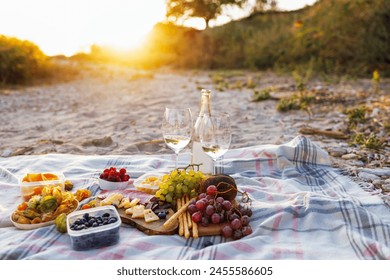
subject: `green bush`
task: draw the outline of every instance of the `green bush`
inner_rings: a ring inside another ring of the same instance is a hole
[[[21,40],[14,38],[0,35],[0,84],[22,84],[27,83],[34,79],[45,75],[48,61],[44,53],[34,44],[28,41]]]

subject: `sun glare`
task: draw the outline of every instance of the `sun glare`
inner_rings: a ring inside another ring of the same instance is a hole
[[[38,45],[46,54],[51,55],[63,54],[70,55],[82,51],[87,51],[91,45],[96,44],[118,48],[123,50],[139,46],[143,40],[157,22],[164,20],[165,12],[164,1],[148,0],[96,0],[92,1],[82,0],[15,0],[11,1],[5,0],[0,0],[2,12],[0,18],[0,34],[11,36],[31,41]]]
[[[0,34],[31,41],[38,45],[46,55],[55,55],[62,54],[70,56],[78,52],[86,52],[94,44],[125,50],[140,46],[155,24],[165,19],[165,0],[43,0],[0,0],[1,13],[0,18]],[[278,0],[281,9],[289,9],[302,7],[306,4],[312,4],[316,0],[299,0],[295,1]],[[185,25],[204,30],[205,25],[202,19],[197,18],[186,21]],[[239,11],[227,17],[220,17],[210,25],[220,25],[240,16]]]

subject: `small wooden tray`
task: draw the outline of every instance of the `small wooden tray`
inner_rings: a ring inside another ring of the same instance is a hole
[[[178,226],[178,222],[174,223],[172,227],[168,229],[166,229],[163,225],[167,219],[169,219],[174,213],[173,209],[168,209],[168,214],[166,219],[162,219],[154,222],[146,223],[144,219],[142,218],[133,219],[130,215],[125,214],[125,210],[123,209],[118,209],[118,212],[121,219],[123,223],[128,224],[135,227],[141,231],[148,235],[172,235],[177,233]]]

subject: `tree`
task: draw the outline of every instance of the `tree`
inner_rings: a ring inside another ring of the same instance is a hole
[[[268,10],[269,11],[273,11],[277,10],[277,1],[275,0],[257,0],[255,1],[254,12],[260,11],[264,11]]]
[[[196,18],[196,17],[204,19],[207,29],[209,26],[209,21],[216,18],[223,13],[223,6],[234,6],[241,7],[249,0],[166,0],[166,16],[168,20],[178,21],[180,19]]]

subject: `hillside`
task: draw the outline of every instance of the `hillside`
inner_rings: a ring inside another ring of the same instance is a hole
[[[231,22],[225,25],[202,31],[161,23],[156,25],[150,36],[148,46],[144,54],[153,54],[152,58],[148,58],[148,66],[158,66],[169,64],[178,67],[190,68],[194,67],[210,69],[221,68],[282,69],[291,70],[300,65],[306,66],[311,65],[313,70],[329,73],[348,73],[358,75],[370,73],[376,68],[385,75],[390,73],[390,1],[384,0],[323,0],[310,7],[292,12],[278,12],[253,14],[247,18]]]

